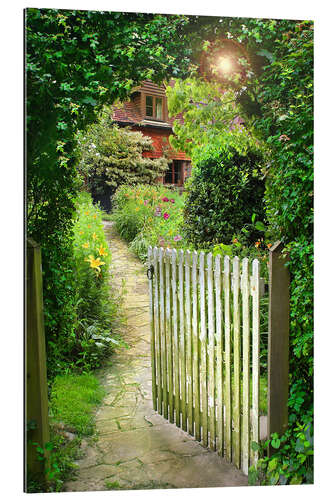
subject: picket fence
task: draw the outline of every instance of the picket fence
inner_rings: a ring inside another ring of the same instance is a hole
[[[154,409],[167,419],[192,435],[205,446],[216,451],[248,475],[248,467],[258,461],[258,452],[251,449],[251,442],[259,442],[260,431],[259,427],[260,341],[260,265],[257,259],[253,260],[224,257],[224,263],[219,255],[215,257],[210,254],[150,247],[148,251],[151,328],[152,388]]]

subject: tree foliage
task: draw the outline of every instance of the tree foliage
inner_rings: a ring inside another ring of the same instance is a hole
[[[131,185],[140,184],[153,184],[157,178],[161,177],[167,168],[168,162],[166,156],[154,159],[142,156],[143,152],[153,151],[152,141],[149,136],[144,136],[140,131],[132,131],[127,128],[121,128],[112,122],[112,110],[106,107],[101,114],[99,120],[88,129],[87,133],[80,133],[78,137],[78,152],[80,156],[78,167],[85,180],[90,191],[96,200],[103,200],[106,209],[110,209],[110,198],[119,186],[125,184]]]
[[[26,36],[26,132],[27,158],[27,233],[41,244],[43,255],[45,321],[48,345],[60,345],[58,338],[61,334],[65,338],[74,334],[75,284],[73,273],[73,226],[75,198],[79,188],[79,180],[75,163],[75,133],[94,121],[97,113],[104,103],[112,103],[117,99],[125,99],[133,86],[148,78],[159,83],[165,77],[186,75],[189,62],[188,56],[189,52],[180,28],[188,21],[184,17],[127,13],[28,8],[26,12],[25,24]]]
[[[246,127],[241,126],[244,121],[241,116],[242,108],[237,102],[237,93],[231,88],[215,81],[209,82],[199,77],[193,77],[182,80],[177,79],[172,86],[167,87],[168,106],[169,114],[175,117],[173,124],[174,135],[170,139],[174,147],[186,151],[192,156],[197,148],[201,148],[213,142],[218,143],[225,148],[227,146],[236,150],[243,155],[249,148],[258,148],[258,141],[251,128],[251,122],[246,123]]]
[[[248,20],[238,33],[238,39],[245,45],[252,56],[254,72],[243,95],[243,109],[251,114],[249,103],[257,102],[256,112],[252,114],[255,128],[269,146],[266,164],[266,187],[265,198],[270,236],[283,241],[290,254],[291,287],[290,292],[290,349],[289,428],[282,445],[278,445],[274,464],[268,465],[266,472],[267,481],[271,484],[287,482],[293,484],[313,481],[313,436],[313,323],[313,23],[309,21]]]

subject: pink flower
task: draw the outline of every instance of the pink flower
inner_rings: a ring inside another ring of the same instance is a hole
[[[157,216],[161,216],[161,209],[160,207],[156,207],[154,215]]]
[[[176,235],[174,238],[174,241],[179,241],[183,238],[179,235]]]
[[[287,135],[283,134],[279,137],[279,141],[283,141],[285,142],[290,140],[290,139]]]
[[[163,202],[167,202],[170,200],[166,197],[165,197],[163,198],[162,199]]]
[[[144,200],[144,205],[147,205],[148,204],[148,200]]]
[[[168,200],[172,203],[175,203],[175,200],[173,199]]]
[[[166,220],[171,216],[169,214],[165,212],[163,215],[164,219]]]

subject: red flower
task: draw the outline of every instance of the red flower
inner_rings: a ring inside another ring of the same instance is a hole
[[[164,219],[166,220],[171,216],[169,214],[165,212],[163,215]]]
[[[166,197],[165,197],[163,198],[162,199],[163,202],[167,202],[170,200]]]

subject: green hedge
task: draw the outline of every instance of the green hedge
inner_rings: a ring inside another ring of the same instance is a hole
[[[259,153],[249,152],[246,156],[242,156],[235,149],[224,149],[220,146],[211,145],[201,150],[197,149],[194,158],[194,164],[191,177],[186,184],[186,195],[185,199],[183,233],[188,241],[198,247],[204,244],[217,243],[229,244],[239,233],[243,233],[248,242],[254,242],[261,234],[252,223],[254,213],[257,220],[264,221],[264,209],[263,204],[264,184],[260,172],[260,166],[262,159]]]

